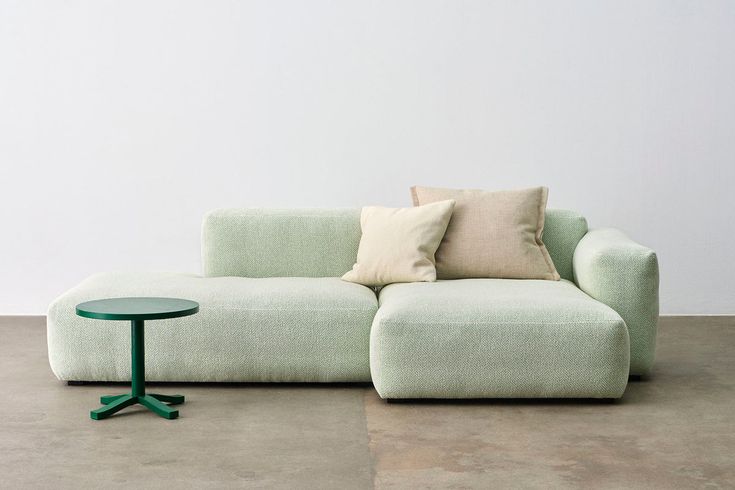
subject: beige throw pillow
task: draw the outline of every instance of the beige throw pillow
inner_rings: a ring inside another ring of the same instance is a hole
[[[435,253],[445,232],[453,211],[455,200],[443,200],[429,205],[409,208],[362,207],[361,224],[362,234],[358,249],[357,262],[350,271],[342,276],[343,280],[370,286],[379,286],[399,282],[436,281]]]
[[[517,190],[490,192],[478,190],[457,190],[415,186],[411,188],[414,206],[422,206],[433,202],[451,199],[456,201],[455,209],[445,235],[436,253],[436,268],[438,279],[477,278],[502,278],[559,280],[559,276],[542,240],[548,189],[544,187]]]

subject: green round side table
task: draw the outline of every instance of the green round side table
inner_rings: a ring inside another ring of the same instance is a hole
[[[105,320],[131,320],[131,330],[132,380],[131,393],[127,394],[101,396],[100,401],[104,406],[89,413],[93,420],[101,420],[129,406],[139,403],[160,416],[169,419],[178,418],[179,412],[168,405],[176,405],[184,403],[184,395],[145,394],[144,321],[182,317],[192,315],[199,311],[199,304],[189,300],[173,298],[138,297],[127,297],[96,300],[82,303],[76,306],[76,314],[82,317]]]

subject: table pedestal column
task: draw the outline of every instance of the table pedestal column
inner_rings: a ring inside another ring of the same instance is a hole
[[[131,348],[132,368],[132,396],[145,396],[145,375],[144,320],[131,320]]]

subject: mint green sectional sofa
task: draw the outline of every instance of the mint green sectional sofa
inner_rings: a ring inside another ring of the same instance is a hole
[[[655,254],[614,229],[589,231],[585,219],[574,211],[547,210],[544,240],[562,281],[473,279],[387,285],[379,291],[338,279],[354,264],[360,237],[359,209],[295,210],[234,209],[211,212],[204,220],[202,234],[203,276],[165,272],[115,272],[92,276],[54,301],[49,307],[47,325],[50,364],[58,379],[70,381],[125,381],[130,379],[129,332],[125,322],[101,322],[75,316],[75,304],[91,299],[130,296],[171,296],[197,300],[201,306],[197,316],[148,323],[146,330],[146,379],[156,381],[280,382],[372,382],[382,398],[572,397],[615,398],[622,396],[630,374],[645,375],[652,367],[658,314],[658,268]]]

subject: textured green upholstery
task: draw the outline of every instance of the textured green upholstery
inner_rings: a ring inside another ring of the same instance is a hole
[[[290,210],[268,209],[226,209],[209,213],[204,220],[202,234],[202,248],[204,276],[279,277],[339,277],[352,268],[355,262],[361,234],[359,209],[296,209]]]
[[[370,333],[372,381],[382,398],[569,397],[616,398],[621,396],[627,383],[629,362],[629,341],[626,327],[620,316],[609,307],[589,297],[568,281],[488,279],[467,279],[428,283],[394,284],[381,289],[379,299],[380,306]]]
[[[185,274],[148,272],[144,273],[106,273],[91,277],[53,302],[48,311],[47,326],[50,364],[57,377],[64,380],[130,381],[130,322],[93,320],[75,316],[75,304],[92,299],[131,296],[168,296],[190,299],[200,302],[200,313],[189,317],[146,322],[146,379],[161,381],[221,381],[244,382],[256,381],[333,382],[369,381],[369,331],[377,306],[377,299],[371,289],[335,278],[204,278]]]
[[[545,224],[542,239],[548,251],[561,278],[573,281],[573,254],[577,244],[588,231],[587,221],[583,216],[573,211],[556,209],[547,209],[545,216]]]
[[[658,262],[655,252],[633,241],[620,231],[613,229],[600,229],[589,231],[578,244],[574,253],[574,265],[575,279],[580,288],[592,297],[609,306],[619,313],[625,321],[629,331],[631,346],[631,360],[630,373],[636,375],[646,375],[653,365],[659,306],[658,292],[659,280]]]

